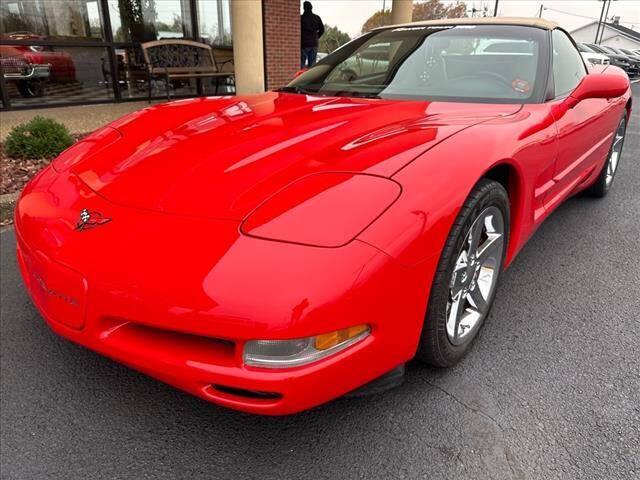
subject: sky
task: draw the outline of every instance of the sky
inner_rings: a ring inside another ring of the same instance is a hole
[[[566,29],[570,31],[599,18],[603,3],[598,0],[499,0],[498,16],[538,16],[540,6],[544,4],[543,17],[557,22]],[[381,9],[384,2],[389,9],[393,0],[311,0],[313,5],[313,11],[321,17],[325,23],[336,26],[341,30],[349,34],[352,38],[359,35],[363,23],[376,11]],[[640,0],[613,0],[609,12],[609,18],[620,15],[623,25],[640,31]],[[493,13],[495,0],[465,0],[467,7],[480,9],[485,6]],[[440,0],[446,4],[456,3],[453,0]]]

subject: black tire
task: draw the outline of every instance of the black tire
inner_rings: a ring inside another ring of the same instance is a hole
[[[509,200],[507,192],[499,182],[483,178],[476,185],[465,202],[453,225],[441,256],[432,286],[418,351],[416,358],[433,366],[440,367],[447,367],[455,365],[465,355],[489,313],[496,293],[508,244],[510,217]],[[461,344],[455,345],[450,341],[446,331],[447,307],[450,296],[450,285],[457,256],[461,249],[471,227],[480,214],[489,207],[497,207],[504,216],[504,236],[502,250],[502,261],[499,268],[496,286],[487,300],[488,309],[475,332]]]
[[[42,82],[37,80],[20,80],[17,86],[20,93],[22,97],[27,98],[42,97],[44,94],[44,86]]]
[[[619,155],[621,156],[626,134],[627,121],[626,110],[623,117],[618,124],[614,133],[613,140],[605,163],[595,183],[586,190],[587,194],[594,197],[601,198],[605,197],[610,189],[615,178],[615,174],[617,171],[617,166],[613,172],[613,176],[609,182],[607,183],[608,169],[614,149],[614,144],[617,132],[622,128],[623,134],[621,142]],[[620,158],[618,158],[618,166],[619,164]]]

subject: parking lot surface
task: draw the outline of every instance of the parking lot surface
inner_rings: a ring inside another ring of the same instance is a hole
[[[601,201],[578,195],[547,219],[505,275],[492,313],[469,355],[455,369],[435,370],[414,363],[408,366],[405,384],[381,395],[356,399],[342,399],[296,416],[277,418],[258,417],[226,410],[192,397],[55,336],[45,325],[24,291],[14,258],[14,233],[10,230],[1,233],[0,405],[1,479],[191,478],[234,479],[472,478],[477,479],[640,479],[640,169],[640,89],[635,86],[635,108],[618,174],[610,195]]]

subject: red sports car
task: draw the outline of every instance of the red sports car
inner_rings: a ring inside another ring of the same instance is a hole
[[[404,363],[415,357],[442,368],[461,360],[489,313],[501,273],[544,219],[564,200],[582,190],[603,197],[612,185],[632,107],[627,74],[613,66],[586,66],[570,36],[556,25],[542,20],[492,18],[418,23],[377,29],[344,45],[282,89],[254,96],[205,98],[176,101],[131,114],[99,130],[63,153],[26,187],[17,205],[18,258],[27,288],[47,323],[60,335],[214,403],[257,414],[287,414],[307,409],[345,394],[377,391],[400,381]]]
[[[75,65],[69,53],[52,51],[50,47],[14,45],[0,45],[0,70],[3,74],[6,82],[11,82],[15,83],[21,95],[26,98],[44,96],[44,82],[63,83],[75,82],[76,78],[76,72]],[[29,32],[16,32],[0,35],[0,42],[4,39],[13,40],[37,40],[45,38]]]

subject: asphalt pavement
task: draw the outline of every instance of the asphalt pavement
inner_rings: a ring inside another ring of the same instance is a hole
[[[404,385],[380,395],[358,399],[340,399],[300,415],[278,418],[260,417],[234,412],[201,401],[55,336],[45,325],[24,291],[14,258],[14,233],[10,229],[0,234],[1,263],[0,332],[0,478],[5,479],[201,478],[220,479],[353,479],[357,478],[500,479],[640,479],[640,89],[636,85],[634,114],[629,127],[623,158],[611,194],[601,201],[579,195],[566,203],[544,223],[505,275],[492,313],[469,355],[455,369],[435,370],[416,364],[409,365]]]

